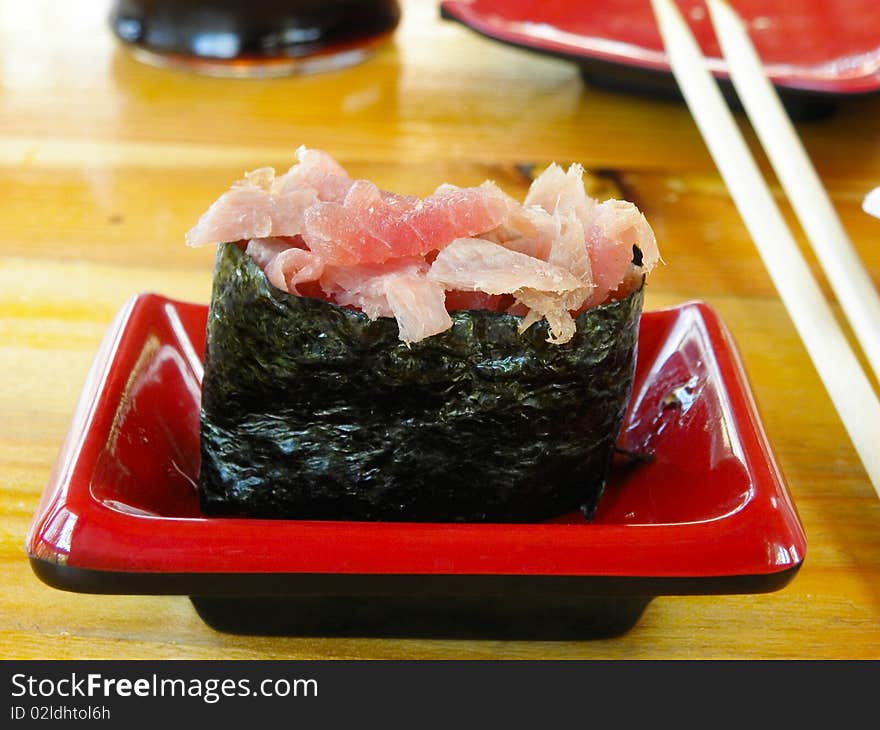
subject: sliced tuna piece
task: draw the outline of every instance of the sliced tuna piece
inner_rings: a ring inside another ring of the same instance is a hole
[[[246,174],[215,202],[186,235],[187,245],[198,246],[258,238],[298,235],[303,232],[304,211],[318,200],[333,201],[343,200],[353,182],[344,170],[329,154],[319,150],[310,150],[300,147],[296,152],[298,163],[282,176],[276,177],[274,169],[270,167],[260,168]]]
[[[520,333],[524,331],[534,324],[542,319],[546,319],[549,327],[549,334],[546,341],[556,344],[563,344],[571,340],[575,333],[576,327],[565,296],[526,288],[516,292],[517,300],[528,308],[527,312],[519,328]]]
[[[275,184],[274,171],[270,168],[262,168],[248,174],[215,202],[186,235],[186,243],[191,246],[200,246],[258,238],[296,235],[302,232],[303,213],[317,200],[317,192],[311,188],[290,188],[283,190]]]
[[[493,184],[485,184],[475,188],[459,188],[445,189],[423,200],[408,196],[384,196],[374,184],[358,180],[351,188],[342,203],[318,202],[306,212],[304,238],[309,248],[319,253],[331,265],[344,265],[381,263],[390,259],[428,253],[443,247],[456,238],[473,236],[496,228],[508,215],[509,205],[505,195]]]
[[[647,273],[659,262],[659,252],[654,234],[644,217],[635,205],[629,202],[611,199],[598,204],[593,211],[590,223],[586,230],[586,241],[596,287],[587,302],[587,307],[606,301],[610,293],[617,290],[627,275],[634,257],[633,247],[638,248],[641,256],[641,268]]]
[[[590,286],[566,269],[494,243],[480,239],[458,239],[441,251],[428,272],[428,278],[451,289],[480,291],[490,294],[513,294],[517,300],[531,310],[524,321],[524,328],[545,317],[551,329],[550,342],[561,343],[570,340],[574,332],[574,323],[568,311],[580,307],[590,292]]]
[[[303,249],[291,247],[282,251],[266,265],[265,272],[268,279],[276,287],[294,294],[301,294],[298,285],[319,280],[323,273],[325,266],[323,260],[313,252]]]
[[[452,322],[445,305],[445,292],[442,286],[427,279],[424,274],[417,275],[401,274],[387,281],[386,297],[393,314],[398,323],[401,340],[408,343],[416,342],[449,329]]]
[[[290,248],[293,246],[290,239],[270,238],[257,238],[249,240],[244,253],[248,255],[263,269],[281,252]]]
[[[331,156],[322,150],[308,149],[302,146],[296,150],[297,163],[277,180],[276,189],[281,195],[292,190],[308,188],[315,190],[319,199],[325,201],[340,201],[344,199],[353,182],[344,168]]]
[[[427,265],[421,258],[410,258],[395,261],[385,265],[327,266],[321,278],[321,285],[325,292],[340,305],[356,307],[372,319],[380,317],[394,317],[397,321],[401,340],[408,343],[415,342],[448,329],[452,323],[445,306],[445,293],[442,286],[426,279]]]
[[[211,206],[186,237],[191,246],[248,240],[246,252],[257,262],[273,285],[296,295],[326,297],[341,305],[358,308],[371,317],[396,317],[404,342],[415,342],[452,326],[447,309],[480,308],[523,315],[523,329],[542,319],[548,320],[551,342],[564,343],[574,335],[574,313],[630,293],[660,260],[656,239],[646,220],[633,204],[613,199],[599,204],[585,193],[582,166],[550,165],[531,185],[523,205],[490,182],[469,189],[443,184],[427,199],[384,191],[368,180],[355,180],[326,152],[299,147],[296,164],[279,177],[272,168],[261,168],[247,174]]]
[[[523,203],[524,208],[538,206],[549,213],[573,211],[584,224],[597,202],[586,194],[583,182],[584,168],[578,164],[572,164],[566,173],[558,164],[553,163],[540,174],[532,183]]]
[[[578,279],[581,288],[586,289],[586,293],[595,288],[592,271],[592,265],[589,253],[585,244],[584,226],[573,210],[563,215],[555,214],[559,223],[559,232],[551,242],[547,262],[568,271]]]
[[[572,291],[581,287],[579,280],[571,273],[559,267],[483,239],[460,238],[454,241],[440,252],[428,272],[428,278],[441,284],[450,289],[480,291],[490,294],[509,294],[525,287],[541,291],[562,293]]]
[[[511,296],[497,295],[492,295],[481,292],[454,290],[447,290],[445,299],[446,309],[450,312],[462,310],[478,310],[503,311],[514,301]]]

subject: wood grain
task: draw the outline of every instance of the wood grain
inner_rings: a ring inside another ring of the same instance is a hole
[[[8,658],[120,657],[203,658],[880,658],[880,505],[684,105],[585,87],[573,65],[492,43],[437,17],[435,2],[404,2],[404,21],[391,42],[366,64],[321,76],[252,81],[219,80],[143,66],[116,45],[106,29],[107,2],[0,3],[0,200],[0,367],[6,375],[0,386],[0,654]],[[66,430],[91,360],[113,315],[132,294],[152,290],[181,300],[207,302],[213,251],[184,247],[183,234],[217,195],[246,170],[265,165],[286,169],[298,144],[326,148],[359,175],[401,192],[427,194],[442,180],[467,185],[491,178],[517,197],[527,189],[522,166],[578,161],[641,205],[657,232],[666,264],[651,279],[647,307],[657,308],[703,298],[722,315],[741,351],[765,427],[808,533],[806,564],[788,587],[772,594],[657,598],[630,632],[614,639],[562,641],[234,636],[215,632],[202,623],[185,597],[89,596],[51,590],[34,578],[23,551],[24,536]],[[880,98],[862,98],[847,104],[826,120],[798,125],[804,142],[875,284],[880,282],[880,222],[860,212],[861,196],[880,183]],[[815,259],[796,228],[804,253],[821,278]]]

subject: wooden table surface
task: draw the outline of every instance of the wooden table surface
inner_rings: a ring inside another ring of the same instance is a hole
[[[364,65],[321,75],[271,80],[225,80],[144,66],[116,44],[106,28],[107,2],[3,1],[0,5],[0,353],[0,627],[0,657],[26,658],[880,658],[880,504],[684,105],[589,88],[571,64],[499,45],[439,18],[434,1],[404,2],[404,18],[392,41]],[[666,263],[650,280],[646,309],[702,298],[719,312],[738,342],[766,429],[802,519],[809,542],[804,566],[788,587],[770,594],[657,598],[630,632],[611,639],[552,641],[394,638],[258,637],[218,633],[201,622],[186,597],[94,596],[51,590],[33,575],[24,550],[25,535],[102,336],[115,313],[132,295],[149,290],[186,301],[208,302],[213,251],[184,247],[183,234],[222,190],[245,170],[266,165],[287,169],[299,144],[327,149],[356,175],[401,192],[428,195],[441,180],[468,186],[490,177],[515,196],[527,188],[522,165],[580,161],[640,204],[656,231]],[[851,100],[828,119],[798,125],[806,146],[875,282],[880,282],[880,222],[859,210],[864,193],[880,183],[880,98]]]

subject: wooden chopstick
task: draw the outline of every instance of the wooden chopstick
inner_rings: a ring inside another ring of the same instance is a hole
[[[880,379],[880,296],[856,252],[827,194],[775,89],[764,72],[762,64],[741,20],[724,0],[707,0],[713,24],[735,89],[790,202],[812,246],[834,292],[875,375]]]
[[[880,402],[805,260],[751,154],[691,32],[672,0],[651,0],[674,75],[707,146],[817,371],[826,388],[876,491],[880,497]]]

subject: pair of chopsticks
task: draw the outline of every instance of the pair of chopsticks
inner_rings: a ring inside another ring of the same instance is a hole
[[[880,497],[880,402],[813,275],[770,192],[688,26],[672,0],[651,0],[673,73],[721,175],[792,320],[876,490]],[[867,359],[876,374],[880,378],[880,298],[855,251],[761,63],[741,20],[723,0],[707,0],[710,14],[735,89]]]

